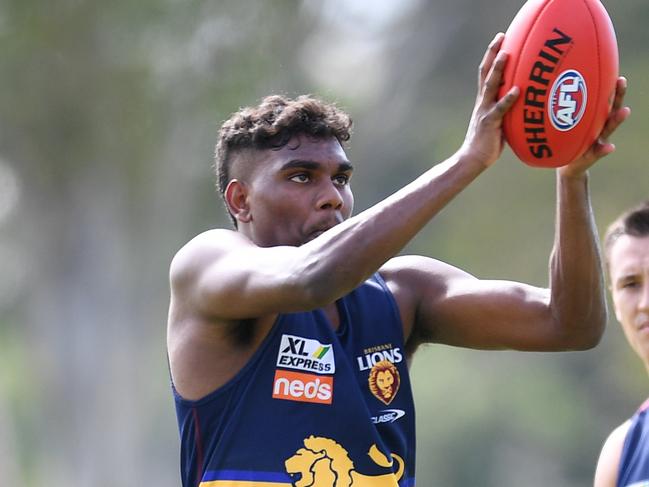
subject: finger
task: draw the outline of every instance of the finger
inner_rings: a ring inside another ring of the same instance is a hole
[[[504,70],[509,54],[503,51],[499,51],[493,63],[490,71],[484,83],[484,87],[483,101],[492,102],[496,97],[501,85]]]
[[[500,32],[496,34],[496,35],[490,43],[483,57],[479,66],[479,77],[478,81],[479,87],[482,87],[483,83],[491,69],[492,64],[498,53],[501,45],[504,38],[504,33]]]
[[[599,139],[604,141],[608,139],[617,129],[628,117],[630,115],[631,111],[629,107],[623,107],[615,110],[611,112],[600,134]]]
[[[573,161],[569,166],[574,168],[578,167],[587,168],[593,165],[598,160],[606,156],[615,151],[615,145],[611,143],[598,140],[597,139],[577,161]]]
[[[623,77],[619,77],[616,82],[616,89],[614,94],[614,98],[610,112],[606,122],[599,136],[600,139],[607,139],[630,114],[630,109],[622,106],[627,89],[627,80]]]
[[[622,107],[624,98],[626,94],[628,83],[626,77],[618,77],[616,84],[616,89],[612,106],[612,112]]]
[[[498,119],[502,119],[507,111],[509,111],[516,101],[520,93],[520,90],[518,86],[513,86],[494,106],[490,112],[489,115]]]
[[[600,141],[596,141],[592,147],[590,157],[589,157],[591,164],[597,160],[601,158],[610,154],[615,151],[616,147],[613,143]]]

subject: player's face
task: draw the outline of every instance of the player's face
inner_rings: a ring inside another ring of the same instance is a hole
[[[621,324],[629,344],[643,361],[649,371],[649,235],[641,238],[623,235],[614,243],[609,256],[609,266],[611,281],[611,290],[617,319]]]
[[[314,139],[304,136],[297,136],[280,149],[260,151],[257,155],[256,168],[251,176],[248,194],[251,216],[249,237],[260,246],[291,245],[300,245],[313,239],[350,216],[353,208],[353,197],[349,184],[353,169],[343,149],[336,138]]]

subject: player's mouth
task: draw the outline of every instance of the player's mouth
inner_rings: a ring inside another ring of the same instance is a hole
[[[316,230],[314,230],[308,233],[306,239],[305,238],[305,243],[313,240],[320,236],[332,227],[324,227]]]
[[[309,234],[308,239],[308,241],[313,240],[323,234],[326,230],[322,229],[324,230],[318,230]]]
[[[649,314],[645,313],[641,313],[636,316],[636,317],[634,321],[636,326],[636,329],[641,332],[645,333],[649,333]]]
[[[342,219],[335,218],[334,220],[330,220],[321,223],[313,227],[307,234],[305,241],[305,243],[315,239],[320,236],[327,231],[335,226],[339,223],[341,223]]]

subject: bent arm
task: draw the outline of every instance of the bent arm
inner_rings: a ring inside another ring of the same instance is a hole
[[[616,147],[607,140],[630,115],[630,109],[623,105],[627,87],[626,78],[620,77],[617,82],[614,100],[607,121],[598,138],[582,156],[568,165],[557,169],[557,211],[555,239],[550,261],[550,282],[548,290],[517,283],[504,281],[482,281],[449,266],[406,262],[401,271],[395,269],[394,262],[385,269],[397,279],[393,285],[402,301],[417,311],[410,320],[413,331],[411,351],[420,343],[432,341],[476,348],[510,348],[524,350],[557,350],[589,348],[597,344],[603,332],[607,315],[600,251],[590,203],[587,170],[598,160],[614,151]],[[399,283],[417,281],[415,289]],[[426,267],[433,268],[431,272],[422,272]]]
[[[449,265],[430,259],[412,256],[394,259],[381,269],[404,309],[411,308],[417,310],[412,316],[412,341],[409,347],[414,350],[419,343],[434,342],[479,349],[510,349],[536,351],[578,350],[594,347],[603,333],[607,315],[599,246],[588,195],[586,174],[581,177],[558,177],[556,236],[550,260],[550,280],[548,288],[541,288],[517,282],[501,280],[482,280]]]

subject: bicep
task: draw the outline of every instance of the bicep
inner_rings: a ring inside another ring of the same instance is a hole
[[[186,307],[195,312],[221,319],[239,319],[257,317],[273,313],[292,311],[297,307],[307,306],[305,288],[299,284],[299,271],[296,265],[296,248],[290,247],[261,248],[254,245],[245,237],[235,232],[223,231],[211,231],[197,237],[180,250],[172,262],[170,272],[172,296]]]
[[[548,290],[516,282],[495,280],[481,280],[469,275],[455,275],[449,279],[443,297],[435,301],[424,299],[421,326],[431,330],[433,340],[451,345],[482,349],[551,350],[557,340],[556,331],[550,308],[550,294]]]
[[[408,295],[414,298],[413,338],[421,342],[434,342],[479,349],[493,349],[548,350],[553,348],[559,340],[551,314],[549,290],[511,281],[491,280],[482,280],[448,264],[432,259],[412,256],[399,258],[400,276],[400,287],[410,289]]]

